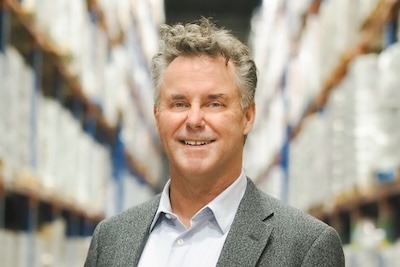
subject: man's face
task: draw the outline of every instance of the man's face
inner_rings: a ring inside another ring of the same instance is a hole
[[[240,104],[240,94],[235,82],[234,66],[230,61],[227,65],[224,57],[190,56],[178,56],[166,69],[160,91],[160,105],[154,108],[154,112],[158,130],[164,149],[169,159],[171,176],[178,175],[186,177],[194,177],[208,175],[217,178],[230,172],[235,173],[241,172],[244,137],[250,130],[253,123],[255,110],[253,105],[244,111]]]

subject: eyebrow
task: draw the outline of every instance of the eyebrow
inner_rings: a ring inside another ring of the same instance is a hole
[[[210,94],[212,95],[208,95],[207,98],[210,99],[214,100],[217,99],[224,98],[227,96],[224,94]]]
[[[169,97],[171,101],[172,100],[179,100],[187,98],[184,96],[185,95],[180,94],[173,94]]]
[[[172,100],[179,100],[186,99],[186,96],[181,94],[173,94],[169,97],[171,101]],[[226,95],[224,94],[211,94],[207,96],[207,98],[213,100],[222,98],[226,98]]]

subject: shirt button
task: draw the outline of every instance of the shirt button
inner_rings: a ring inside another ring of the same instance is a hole
[[[183,239],[179,239],[177,242],[178,245],[180,246],[184,244],[184,240]]]
[[[169,214],[167,214],[164,216],[168,219],[171,219],[173,217]]]

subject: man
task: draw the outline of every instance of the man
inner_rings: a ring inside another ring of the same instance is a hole
[[[169,159],[170,177],[162,193],[150,201],[128,210],[123,213],[100,223],[95,230],[85,266],[137,266],[141,267],[158,266],[304,266],[344,266],[344,258],[340,240],[335,230],[327,225],[262,193],[244,173],[242,165],[243,149],[246,137],[253,125],[255,114],[254,95],[257,81],[256,68],[248,47],[225,30],[217,28],[210,20],[203,18],[196,23],[171,26],[164,25],[161,29],[161,44],[159,53],[152,60],[152,75],[155,88],[154,114],[162,145]]]

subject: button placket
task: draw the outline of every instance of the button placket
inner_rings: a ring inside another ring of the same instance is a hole
[[[180,247],[181,246],[185,243],[183,239],[181,238],[180,237],[177,241],[177,243]]]

